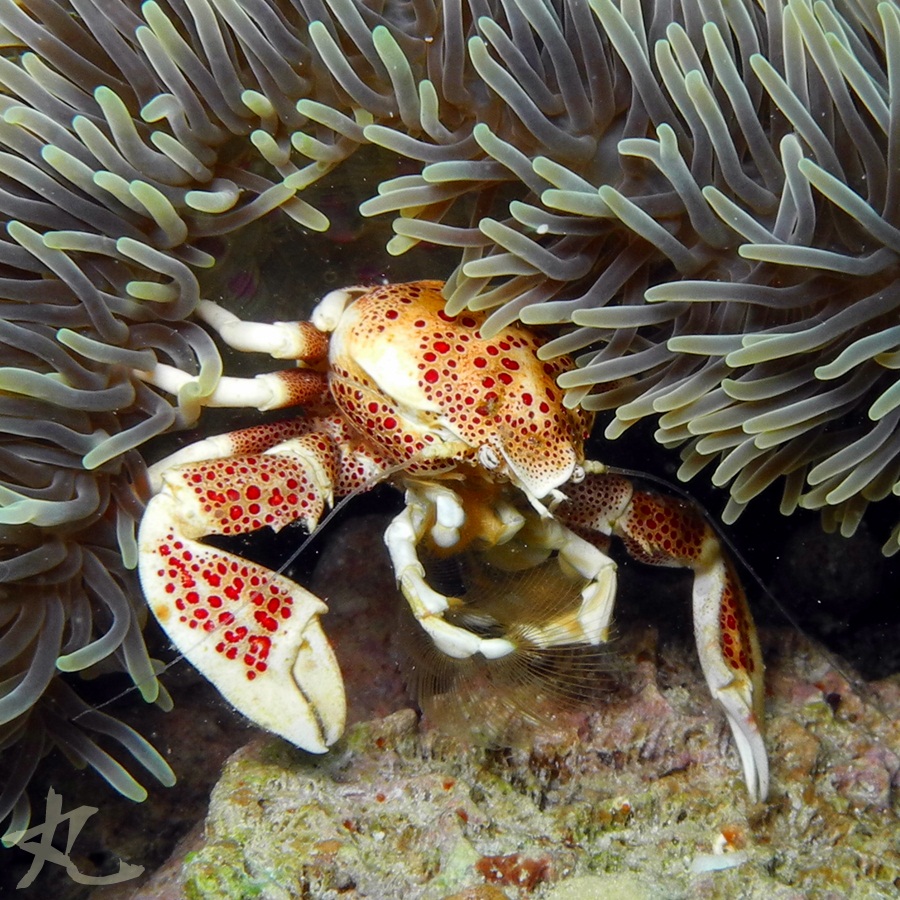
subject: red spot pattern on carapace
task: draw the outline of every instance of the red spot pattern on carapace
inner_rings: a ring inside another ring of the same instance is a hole
[[[332,394],[338,406],[358,430],[397,462],[409,463],[411,472],[448,467],[439,454],[446,440],[429,434],[429,422],[441,421],[466,444],[463,450],[456,442],[446,449],[448,462],[472,461],[482,446],[493,445],[497,456],[510,458],[518,471],[539,480],[570,472],[590,425],[590,415],[565,409],[554,378],[571,364],[565,360],[546,363],[537,359],[541,338],[522,326],[509,326],[492,338],[482,336],[485,314],[468,311],[457,317],[446,315],[440,281],[380,286],[356,300],[352,314],[337,343],[342,351],[330,358]],[[368,358],[372,347],[378,347],[377,359],[390,359],[392,368],[419,380],[404,391],[402,400],[383,393],[359,360]],[[398,314],[387,331],[378,331],[392,311]],[[422,397],[421,404],[409,405],[416,392]],[[420,452],[430,444],[427,458]],[[381,351],[389,343],[390,353]]]

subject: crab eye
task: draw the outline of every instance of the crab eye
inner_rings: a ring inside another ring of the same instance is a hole
[[[482,445],[478,451],[478,461],[485,469],[492,470],[498,467],[499,463],[499,459],[495,451],[488,445]]]
[[[572,483],[579,483],[584,480],[586,473],[584,467],[576,465],[573,470],[569,480]]]

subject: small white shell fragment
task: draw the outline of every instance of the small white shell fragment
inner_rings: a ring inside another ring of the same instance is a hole
[[[714,853],[696,855],[690,864],[690,873],[698,874],[735,868],[746,862],[749,858],[749,854],[745,851],[734,851],[734,852],[718,854]]]

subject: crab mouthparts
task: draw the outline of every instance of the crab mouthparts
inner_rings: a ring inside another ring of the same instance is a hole
[[[574,458],[570,464],[562,469],[558,469],[541,478],[537,478],[519,468],[502,446],[500,451],[507,468],[511,482],[522,490],[532,507],[543,517],[551,517],[553,509],[567,497],[558,487],[572,480],[582,480],[577,477],[579,470],[583,479],[583,472]]]

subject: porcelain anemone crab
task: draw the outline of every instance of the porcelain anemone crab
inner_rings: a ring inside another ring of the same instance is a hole
[[[570,362],[540,359],[541,338],[523,327],[510,326],[488,339],[479,332],[484,317],[475,312],[447,316],[438,281],[333,291],[321,301],[308,322],[264,324],[244,322],[211,301],[202,302],[198,315],[232,347],[296,361],[296,367],[251,378],[222,378],[206,405],[257,408],[303,407],[294,417],[212,437],[187,446],[151,469],[154,491],[140,527],[140,578],[151,609],[176,646],[242,713],[308,751],[323,752],[341,735],[346,717],[341,673],[318,621],[327,606],[299,585],[261,566],[202,542],[205,534],[233,535],[301,520],[310,531],[334,500],[387,480],[405,492],[405,508],[390,524],[384,537],[400,588],[416,619],[440,651],[453,657],[503,657],[518,650],[513,635],[455,624],[449,614],[461,601],[429,586],[418,548],[427,545],[451,554],[475,547],[503,565],[551,559],[583,580],[575,607],[530,637],[537,642],[596,645],[607,640],[615,599],[616,567],[606,553],[611,535],[620,538],[633,556],[649,564],[692,568],[694,629],[702,670],[732,729],[751,798],[766,797],[769,770],[762,735],[762,663],[755,631],[740,584],[712,529],[698,512],[681,500],[647,493],[582,455],[592,421],[586,412],[565,407],[555,379]],[[164,390],[177,392],[193,377],[165,364],[140,375]]]

